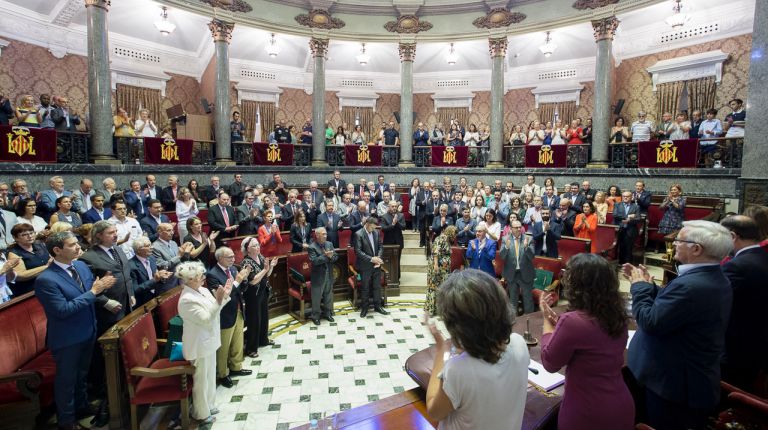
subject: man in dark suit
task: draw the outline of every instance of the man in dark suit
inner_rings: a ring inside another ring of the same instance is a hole
[[[217,357],[216,374],[218,383],[227,388],[231,388],[235,384],[230,377],[234,376],[246,376],[252,374],[251,370],[243,369],[244,353],[243,349],[244,339],[244,324],[243,311],[244,305],[241,284],[250,274],[249,266],[238,272],[234,266],[234,253],[230,248],[221,247],[216,250],[215,255],[217,262],[206,274],[207,286],[213,294],[219,288],[225,286],[228,282],[232,283],[231,299],[222,309],[220,315],[221,345],[217,351]]]
[[[765,288],[765,281],[768,277],[768,252],[760,246],[760,233],[756,222],[749,217],[737,215],[724,218],[720,223],[731,232],[735,254],[722,268],[724,274],[730,281],[733,293],[733,304],[725,337],[725,357],[722,364],[722,379],[747,391],[752,391],[760,371],[768,372],[768,326],[764,318],[764,305],[768,299],[768,288]]]
[[[77,420],[94,414],[88,402],[87,381],[93,350],[97,336],[96,318],[94,304],[103,292],[113,286],[115,278],[110,275],[95,279],[84,263],[76,260],[81,252],[77,238],[70,232],[53,233],[47,238],[46,245],[54,260],[37,278],[35,284],[35,295],[43,307],[47,320],[46,345],[52,353],[57,369],[54,384],[54,394],[59,429],[82,429]]]
[[[371,290],[373,293],[373,303],[375,312],[385,315],[390,313],[383,309],[381,297],[381,277],[382,275],[381,266],[385,263],[381,257],[383,254],[383,247],[379,240],[379,233],[377,229],[378,220],[374,217],[368,217],[365,222],[364,227],[357,231],[354,236],[354,251],[357,257],[356,268],[361,277],[361,317],[366,317],[368,313],[369,301]]]
[[[176,201],[179,189],[178,184],[178,179],[176,175],[172,175],[168,177],[168,187],[163,188],[162,190],[160,199],[162,204],[165,211],[175,211],[176,207]]]
[[[218,199],[218,204],[209,208],[207,215],[207,221],[212,231],[219,231],[219,235],[216,239],[216,246],[221,246],[221,240],[225,238],[233,237],[238,227],[237,219],[234,210],[230,205],[230,196],[226,193],[221,193]]]
[[[242,174],[236,173],[234,176],[234,180],[232,184],[228,187],[228,192],[232,200],[232,205],[236,207],[243,203],[243,197],[246,190],[247,186],[242,180]]]
[[[218,198],[219,192],[222,188],[220,185],[220,178],[217,176],[212,176],[210,180],[211,184],[205,187],[202,191],[203,191],[204,201],[208,204],[210,201]]]
[[[273,179],[267,186],[265,192],[268,193],[271,191],[274,191],[280,202],[282,205],[287,199],[287,195],[288,193],[286,184],[282,180],[278,173],[273,174]]]
[[[327,186],[333,186],[337,189],[337,193],[340,197],[346,190],[346,186],[347,184],[345,180],[341,179],[341,175],[340,171],[336,170],[333,173],[333,178],[328,181]]]
[[[353,234],[362,229],[367,219],[371,214],[369,211],[369,207],[364,201],[360,201],[357,205],[357,210],[353,212],[350,216],[350,229]]]
[[[130,259],[131,267],[131,277],[134,287],[134,291],[136,299],[136,306],[139,307],[156,297],[159,293],[166,285],[165,281],[171,277],[172,273],[166,270],[158,270],[156,258],[152,255],[151,243],[147,237],[139,237],[132,244],[136,254]]]
[[[597,190],[591,188],[591,186],[590,182],[585,180],[582,183],[580,194],[585,197],[586,200],[590,202],[594,202],[594,200]]]
[[[390,200],[388,210],[381,218],[381,228],[384,235],[383,244],[388,245],[397,245],[402,250],[404,246],[403,230],[406,228],[404,216],[398,211],[399,206],[398,202]]]
[[[11,105],[10,100],[6,97],[0,93],[0,125],[8,125],[10,119],[14,118],[14,110]]]
[[[624,275],[631,281],[632,313],[637,325],[637,331],[631,341],[627,354],[628,367],[637,381],[644,387],[648,424],[656,429],[707,429],[707,416],[718,403],[720,394],[720,360],[725,348],[725,335],[731,310],[733,294],[728,279],[724,276],[719,263],[731,250],[733,245],[730,232],[721,225],[707,221],[685,221],[675,241],[675,259],[682,264],[678,268],[679,275],[662,289],[655,285],[646,268],[625,264]]]
[[[105,199],[103,195],[96,193],[90,197],[92,207],[82,215],[83,224],[90,223],[92,224],[103,220],[107,220],[113,215],[110,209],[104,207]]]
[[[440,192],[434,189],[431,194],[431,198],[426,201],[425,208],[425,224],[427,233],[432,226],[434,222],[434,218],[440,216],[439,209],[442,204],[446,204],[449,202],[441,200]],[[428,232],[425,239],[425,240],[429,237]]]
[[[57,97],[57,104],[51,112],[51,118],[57,131],[73,132],[77,132],[77,125],[79,125],[81,121],[78,115],[69,108],[68,103],[68,99],[65,97]]]
[[[518,310],[518,296],[522,293],[523,301],[523,314],[534,312],[534,304],[532,292],[535,278],[534,257],[534,244],[526,235],[522,234],[522,224],[518,221],[513,221],[510,226],[511,234],[506,236],[502,243],[500,254],[504,264],[503,275],[508,287],[510,302],[516,314]]]
[[[383,195],[384,191],[389,191],[389,185],[387,184],[383,175],[379,175],[377,178],[377,183],[374,188],[372,198],[377,204],[383,200]]]
[[[142,229],[147,235],[151,241],[155,241],[157,238],[157,229],[160,224],[165,223],[169,223],[170,221],[166,215],[162,214],[162,205],[160,201],[155,199],[151,199],[147,201],[148,211],[147,215],[140,219],[139,223]]]
[[[646,215],[651,204],[651,193],[645,189],[645,183],[642,181],[637,181],[635,185],[635,191],[632,195],[631,201],[638,205],[640,214]]]
[[[420,247],[424,247],[426,244],[427,235],[426,233],[431,226],[431,222],[427,225],[427,215],[426,205],[431,197],[431,191],[427,182],[419,191],[414,198],[415,198],[415,206],[416,212],[415,216],[418,222],[420,235]]]
[[[570,208],[577,213],[581,213],[583,204],[586,200],[586,197],[580,193],[579,186],[578,182],[574,182],[570,184],[570,191],[563,194],[561,198],[566,198],[570,200],[571,204]]]
[[[330,322],[335,322],[332,316],[333,310],[333,289],[334,279],[333,268],[334,262],[338,260],[338,256],[334,250],[334,245],[328,240],[325,227],[319,227],[315,229],[315,239],[307,248],[309,258],[312,264],[311,273],[311,296],[312,300],[311,319],[315,325],[320,325],[321,309],[321,304],[323,312],[321,317]]]
[[[146,183],[142,186],[142,190],[148,190],[148,195],[150,199],[156,199],[160,200],[162,191],[161,187],[157,186],[156,182],[156,178],[153,174],[149,174],[145,176]]]
[[[316,227],[324,227],[326,231],[328,240],[332,243],[335,248],[339,248],[339,241],[338,232],[342,224],[340,216],[336,214],[333,201],[329,200],[324,202],[325,206],[325,212],[320,215],[317,219]]]
[[[545,194],[541,197],[542,199],[543,206],[548,207],[552,212],[558,209],[560,202],[560,197],[556,194],[554,189],[552,185],[547,185],[545,188]]]
[[[553,222],[560,223],[563,227],[562,235],[569,236],[574,236],[574,230],[573,230],[576,220],[577,214],[571,200],[567,198],[564,198],[559,201],[559,207],[553,212],[551,212]]]
[[[493,263],[496,253],[496,241],[487,237],[487,228],[485,224],[481,222],[476,229],[476,238],[470,241],[466,251],[465,256],[469,261],[469,268],[480,270],[495,278],[496,277]]]
[[[452,199],[449,203],[449,210],[448,215],[452,218],[454,226],[458,218],[462,217],[462,211],[464,207],[468,207],[466,203],[462,201],[463,193],[460,191],[456,191],[453,195]]]
[[[617,241],[618,242],[619,264],[623,264],[628,262],[632,262],[632,252],[635,241],[639,233],[636,225],[641,222],[639,206],[631,201],[633,194],[628,191],[622,192],[622,202],[614,204],[613,219],[613,223],[619,226]]]
[[[320,206],[312,202],[311,194],[309,190],[305,190],[303,193],[302,207],[307,217],[307,221],[311,226],[315,226],[317,222],[317,219],[320,214]]]
[[[534,247],[535,255],[540,255],[558,259],[558,242],[561,237],[563,229],[563,225],[552,220],[550,216],[550,210],[542,207],[540,215],[537,220],[532,219],[531,226],[531,233],[534,243]]]
[[[302,209],[302,202],[297,199],[297,194],[293,190],[288,193],[288,199],[285,204],[282,208],[282,219],[284,223],[283,230],[289,230],[295,219],[297,212]]]
[[[142,191],[140,181],[136,180],[132,180],[130,183],[130,189],[125,191],[123,194],[125,203],[132,213],[136,215],[137,220],[140,220],[145,217],[148,211],[148,201],[149,199],[147,191]]]
[[[258,231],[258,227],[263,223],[263,219],[258,204],[255,203],[255,197],[251,191],[247,191],[244,195],[243,202],[241,205],[237,206],[235,210],[238,224],[238,233],[241,235],[255,235]]]

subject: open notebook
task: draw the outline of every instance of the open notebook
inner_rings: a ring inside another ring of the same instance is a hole
[[[550,373],[545,370],[541,363],[531,360],[529,365],[528,376],[528,381],[533,384],[546,391],[550,391],[555,388],[563,384],[565,380],[565,376],[559,373]],[[533,372],[531,369],[535,369],[538,373]]]

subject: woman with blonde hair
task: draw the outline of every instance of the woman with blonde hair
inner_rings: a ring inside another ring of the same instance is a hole
[[[19,126],[30,127],[39,127],[42,120],[42,116],[39,111],[35,106],[34,98],[30,95],[23,95],[20,104],[15,110],[15,115]]]
[[[450,273],[451,261],[451,247],[454,243],[458,233],[457,228],[452,225],[445,228],[443,231],[434,241],[431,248],[431,253],[427,267],[427,284],[426,299],[424,307],[426,313],[431,316],[435,316],[437,310],[436,297],[437,291],[439,287]]]

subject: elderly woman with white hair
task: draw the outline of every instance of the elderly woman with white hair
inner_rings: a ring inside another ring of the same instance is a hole
[[[178,304],[178,311],[185,324],[182,337],[182,347],[184,358],[195,366],[194,376],[192,417],[204,423],[209,424],[216,420],[213,415],[219,412],[214,406],[216,386],[216,351],[221,346],[220,329],[220,311],[229,300],[233,282],[231,278],[222,288],[217,288],[213,294],[203,286],[206,272],[205,266],[199,262],[183,262],[176,267],[175,276],[181,281],[183,288]]]

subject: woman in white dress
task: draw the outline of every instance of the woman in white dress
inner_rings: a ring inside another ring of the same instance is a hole
[[[545,137],[544,131],[541,129],[541,125],[538,120],[533,122],[533,124],[528,133],[528,145],[542,145]]]
[[[691,128],[691,124],[687,119],[685,113],[680,113],[676,116],[676,120],[671,126],[670,140],[682,140],[689,139],[689,133]]]
[[[353,131],[351,136],[352,144],[358,145],[362,145],[366,143],[365,139],[365,135],[360,125],[356,125]]]
[[[176,202],[177,228],[178,228],[179,240],[183,241],[188,234],[187,227],[187,220],[192,217],[197,215],[199,211],[196,200],[193,198],[191,193],[188,188],[184,187],[179,190]]]
[[[140,118],[135,121],[135,125],[134,127],[136,136],[149,137],[156,137],[158,131],[158,127],[154,123],[149,117],[150,113],[148,109],[143,109],[139,111]]]
[[[564,139],[566,135],[566,129],[562,126],[562,121],[558,119],[555,123],[555,126],[552,131],[552,144],[564,144],[566,143]]]

